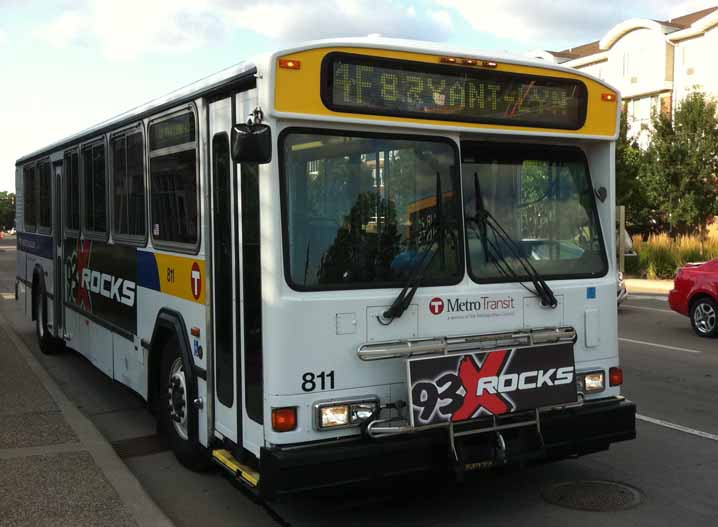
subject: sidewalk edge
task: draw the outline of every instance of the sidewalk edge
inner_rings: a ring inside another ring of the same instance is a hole
[[[24,343],[7,317],[0,312],[0,321],[7,329],[7,334],[23,358],[62,412],[64,418],[76,435],[79,441],[92,457],[96,464],[132,515],[138,526],[142,527],[157,526],[170,527],[174,525],[142,486],[134,475],[116,453],[110,444],[93,424],[67,397]]]

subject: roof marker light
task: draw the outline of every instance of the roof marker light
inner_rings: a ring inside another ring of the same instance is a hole
[[[301,63],[299,60],[289,59],[279,59],[279,67],[281,68],[288,69],[292,69],[299,70],[301,67]]]

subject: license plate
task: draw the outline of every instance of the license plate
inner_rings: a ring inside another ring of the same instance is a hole
[[[407,363],[411,421],[412,426],[421,426],[444,422],[459,422],[486,416],[496,416],[548,406],[570,403],[577,400],[573,347],[572,343],[555,344],[481,352],[455,354],[438,357],[409,359]]]

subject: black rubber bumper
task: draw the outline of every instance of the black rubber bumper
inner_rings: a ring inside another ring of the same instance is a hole
[[[283,494],[417,472],[445,470],[455,464],[450,452],[447,429],[442,428],[384,439],[363,438],[334,444],[328,443],[289,449],[262,449],[260,470],[261,476],[260,490],[263,496],[270,499]],[[574,408],[541,413],[541,440],[535,427],[504,431],[507,447],[497,461],[494,448],[495,434],[486,433],[464,436],[461,440],[462,464],[483,467],[546,459],[556,459],[587,454],[607,449],[611,443],[635,438],[635,404],[625,399],[611,399]]]

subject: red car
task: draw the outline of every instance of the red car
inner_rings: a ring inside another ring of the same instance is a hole
[[[704,337],[715,337],[718,333],[718,260],[712,260],[706,263],[694,264],[688,264],[679,270],[674,281],[674,289],[670,291],[668,299],[671,308],[675,311],[690,318],[692,326],[697,335]]]

